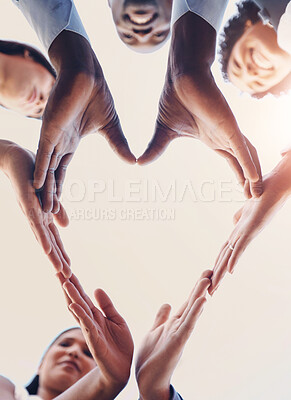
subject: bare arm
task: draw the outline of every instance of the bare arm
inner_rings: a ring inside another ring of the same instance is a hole
[[[251,194],[258,197],[262,192],[261,170],[256,150],[241,132],[229,106],[216,84],[210,69],[215,56],[216,32],[210,24],[194,13],[188,12],[181,17],[174,25],[168,63],[167,75],[160,101],[155,134],[145,153],[138,160],[138,164],[146,164],[159,157],[173,139],[183,136],[197,138],[226,159],[238,177],[240,182],[245,183],[248,179],[251,183]]]
[[[81,379],[63,393],[55,398],[55,400],[98,400],[113,400],[119,393],[121,389],[108,384],[104,379],[98,367],[91,371]]]
[[[264,187],[264,194],[258,199],[249,199],[244,206],[235,214],[234,219],[235,227],[228,239],[224,244],[216,260],[214,270],[211,286],[208,293],[213,294],[218,287],[226,272],[233,272],[234,268],[240,257],[254,238],[265,228],[272,218],[285,203],[291,193],[291,152],[287,152],[277,166],[267,175],[263,177]]]

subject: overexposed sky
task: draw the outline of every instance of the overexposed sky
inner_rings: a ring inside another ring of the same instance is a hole
[[[105,289],[129,324],[137,347],[143,336],[151,326],[156,312],[162,303],[169,302],[176,310],[186,298],[203,270],[212,267],[220,248],[232,230],[232,215],[243,203],[243,197],[227,164],[199,141],[187,139],[176,140],[158,161],[146,167],[129,166],[120,161],[101,136],[93,135],[82,141],[69,168],[62,201],[71,219],[70,227],[61,230],[63,241],[71,258],[73,269],[90,295],[97,286]],[[290,312],[291,296],[290,289],[291,271],[290,264],[291,202],[289,202],[245,252],[232,277],[226,277],[221,287],[208,303],[173,377],[173,383],[184,399],[193,400],[286,400],[290,398],[291,332]],[[58,332],[75,323],[66,307],[52,267],[37,243],[16,201],[8,179],[0,174],[1,202],[1,254],[0,307],[1,317],[0,372],[20,384],[25,383],[35,371],[43,350]],[[125,47],[117,37],[106,0],[75,0],[76,4],[109,84],[126,135],[133,151],[137,156],[143,152],[153,133],[158,102],[163,83],[167,59],[168,45],[152,55],[135,54]],[[269,172],[280,159],[280,150],[290,142],[290,96],[278,100],[270,97],[257,101],[222,82],[217,62],[212,71],[236,116],[242,131],[257,148],[264,173]],[[1,136],[36,151],[41,123],[0,108]],[[1,2],[0,25],[1,38],[28,42],[41,48],[39,41],[20,12],[9,0]],[[138,398],[133,375],[130,384],[117,398],[131,400]],[[229,16],[234,8],[232,1],[227,11]]]

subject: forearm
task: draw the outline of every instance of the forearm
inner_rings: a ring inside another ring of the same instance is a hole
[[[181,101],[194,115],[211,126],[216,130],[220,128],[231,133],[240,132],[233,114],[228,104],[223,95],[217,86],[211,71],[211,66],[215,57],[216,33],[213,27],[199,16],[189,12],[179,19],[174,26],[169,61],[169,69],[174,86]]]
[[[173,75],[181,74],[192,71],[206,65],[210,68],[215,58],[216,36],[216,31],[211,25],[202,18],[194,13],[190,12],[186,12],[173,26],[171,43],[169,55],[169,62]]]
[[[91,47],[89,42],[82,36],[76,33],[64,30],[58,36],[53,42],[48,52],[51,61],[59,75],[63,71],[67,71],[86,72],[94,75],[98,67],[101,71],[101,68]]]
[[[104,379],[98,367],[90,372],[63,393],[55,398],[55,400],[111,400],[115,399],[122,389],[123,389],[124,385],[119,385],[110,383]]]
[[[272,192],[276,197],[278,202],[285,202],[291,194],[291,152],[287,152],[282,159],[278,164],[269,174],[264,177],[264,184],[271,185]]]

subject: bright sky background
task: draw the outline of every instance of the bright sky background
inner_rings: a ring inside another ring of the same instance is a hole
[[[200,142],[188,139],[177,140],[158,161],[144,168],[128,166],[120,161],[101,137],[92,135],[82,141],[68,171],[63,202],[71,218],[70,226],[60,232],[72,262],[72,267],[89,294],[98,287],[105,289],[129,324],[137,346],[152,324],[156,312],[162,303],[169,302],[176,310],[183,302],[203,270],[212,267],[220,248],[232,230],[232,215],[242,205],[243,198],[226,163]],[[233,276],[226,278],[214,297],[210,299],[173,377],[173,384],[185,399],[214,400],[286,400],[290,398],[291,333],[290,312],[291,299],[290,284],[291,278],[290,259],[291,205],[290,201],[249,247],[241,259]],[[0,372],[22,385],[31,377],[46,346],[58,332],[75,323],[67,309],[53,269],[37,243],[16,201],[8,180],[2,173],[0,177],[1,203],[1,261],[2,277],[0,285],[1,332],[0,351]],[[77,6],[112,92],[124,131],[135,155],[141,155],[152,135],[166,67],[168,45],[153,55],[135,54],[126,48],[117,37],[106,0],[75,0]],[[269,172],[280,159],[280,150],[290,142],[290,98],[254,100],[223,82],[216,62],[213,71],[218,83],[234,111],[242,131],[257,146],[264,174]],[[39,136],[40,123],[1,109],[1,136],[36,151]],[[0,28],[1,38],[24,41],[42,48],[36,36],[22,15],[10,1],[1,1]],[[172,220],[122,220],[123,213],[149,209],[172,213]],[[146,193],[146,187],[157,185],[164,190],[176,183],[176,200],[171,196],[166,200]],[[130,383],[118,398],[130,400],[138,399],[133,374]],[[98,215],[109,211],[115,218],[102,220]],[[93,215],[94,219],[82,218],[82,212]],[[129,186],[139,192],[129,196]],[[231,2],[226,15],[231,14],[234,8]],[[93,183],[100,193],[93,193]]]

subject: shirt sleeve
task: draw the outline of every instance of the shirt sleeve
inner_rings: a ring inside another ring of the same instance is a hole
[[[173,0],[172,18],[171,25],[173,26],[176,21],[183,15],[189,11],[194,13],[205,19],[217,32],[221,25],[227,4],[228,4],[228,0]]]
[[[181,396],[176,392],[173,386],[171,386],[171,395],[170,400],[183,400]]]
[[[15,387],[15,391],[14,394],[15,400],[28,400],[28,392],[22,387]]]
[[[89,42],[89,39],[79,16],[73,1],[69,0],[12,0],[15,5],[19,8],[35,31],[46,50],[48,50],[55,38],[64,30],[68,30],[79,34],[86,38]]]
[[[290,54],[291,54],[291,3],[290,1],[286,8],[285,12],[280,19],[277,32],[277,38],[278,44],[282,49]]]

